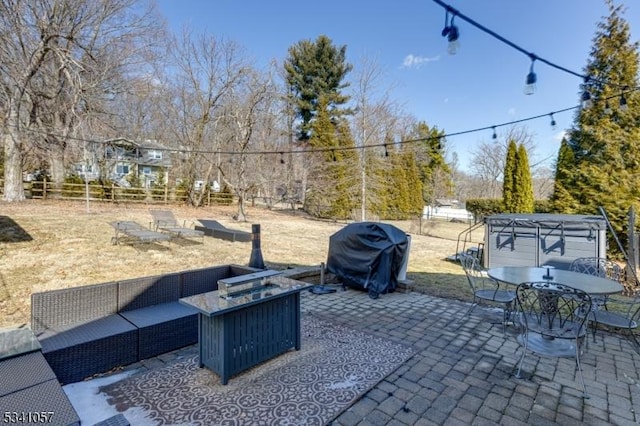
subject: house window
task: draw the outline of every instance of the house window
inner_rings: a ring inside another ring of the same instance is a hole
[[[152,168],[144,166],[146,167],[143,167],[142,171],[144,175],[150,175],[151,173],[151,169]]]
[[[162,159],[162,151],[153,150],[149,150],[151,151],[148,151],[148,157],[151,159],[158,159],[158,160]]]
[[[116,170],[117,174],[121,175],[125,175],[129,174],[129,165],[127,164],[119,164],[116,166]]]

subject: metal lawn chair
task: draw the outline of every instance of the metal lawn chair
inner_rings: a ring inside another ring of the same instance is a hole
[[[506,330],[506,325],[510,318],[516,296],[514,291],[505,289],[503,285],[487,276],[480,266],[476,257],[466,253],[460,253],[459,257],[464,270],[473,295],[473,300],[471,306],[462,318],[468,317],[476,306],[482,302],[490,302],[501,305],[503,310],[503,320],[502,318],[503,334]]]
[[[517,300],[516,322],[521,328],[521,332],[517,337],[517,341],[524,348],[515,377],[522,378],[522,369],[526,355],[528,351],[544,356],[557,357],[574,357],[583,389],[584,398],[588,398],[580,361],[581,345],[586,335],[586,313],[590,312],[592,300],[587,293],[559,283],[545,281],[522,283],[516,288]]]
[[[597,327],[601,325],[625,332],[628,336],[636,352],[640,353],[640,343],[635,334],[634,330],[638,328],[640,313],[640,296],[637,294],[632,297],[619,295],[593,298],[593,306],[587,320],[591,323],[593,339],[595,343]],[[615,262],[607,259],[596,257],[584,257],[573,260],[569,270],[602,277],[617,281],[624,285],[626,279],[625,270]]]

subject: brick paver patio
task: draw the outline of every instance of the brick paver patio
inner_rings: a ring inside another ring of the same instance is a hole
[[[500,320],[501,310],[476,308],[470,317],[462,321],[457,319],[467,311],[468,305],[457,301],[433,297],[413,292],[385,294],[374,301],[364,292],[350,289],[329,294],[317,295],[303,292],[302,315],[312,315],[414,347],[418,353],[382,381],[331,423],[336,426],[393,425],[604,425],[636,425],[640,419],[640,378],[639,373],[640,357],[623,337],[605,332],[598,333],[596,342],[591,341],[581,360],[590,399],[583,399],[580,383],[576,379],[573,359],[542,358],[532,354],[527,355],[524,368],[529,379],[516,379],[513,374],[521,353],[512,326],[503,334],[501,324],[491,324]],[[143,362],[146,367],[155,368],[195,347],[190,347]]]

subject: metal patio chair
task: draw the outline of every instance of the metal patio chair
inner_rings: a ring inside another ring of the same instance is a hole
[[[466,313],[460,320],[469,316],[474,309],[479,303],[486,302],[497,304],[502,306],[503,313],[502,324],[504,334],[506,331],[506,325],[509,321],[513,307],[514,301],[516,297],[516,293],[512,290],[505,289],[504,285],[486,275],[475,256],[467,253],[460,253],[459,258],[471,289],[473,296],[472,304]]]
[[[586,313],[590,312],[592,302],[590,296],[586,293],[563,284],[546,281],[521,283],[516,290],[517,310],[515,316],[516,324],[520,326],[521,330],[517,337],[518,343],[523,347],[523,351],[516,374],[517,378],[522,378],[522,369],[527,352],[532,352],[542,356],[559,357],[574,357],[583,389],[584,398],[588,398],[580,361],[581,345],[587,333],[586,326]]]
[[[581,257],[573,260],[569,268],[571,271],[583,273],[597,276],[607,278],[623,283],[625,275],[624,269],[622,268],[616,263],[608,259],[596,257]]]
[[[638,328],[640,312],[640,298],[637,294],[633,297],[621,296],[605,296],[593,297],[593,307],[587,319],[591,325],[593,339],[595,343],[598,326],[602,325],[622,331],[630,337],[630,341],[636,351],[640,354],[640,343],[635,335],[634,330]],[[598,276],[620,282],[624,286],[626,279],[625,270],[618,264],[608,259],[596,257],[582,257],[574,260],[570,266],[570,270],[577,272]]]

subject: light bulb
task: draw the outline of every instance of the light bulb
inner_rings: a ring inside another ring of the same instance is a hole
[[[530,71],[526,78],[526,82],[524,90],[524,94],[527,95],[531,95],[535,93],[536,89],[536,85],[537,77],[535,73],[536,72]]]
[[[536,57],[532,53],[531,58],[531,63],[529,73],[527,74],[524,92],[525,95],[531,95],[535,93],[536,89],[537,77],[534,71],[534,64]]]
[[[621,93],[619,104],[621,110],[623,111],[627,111],[628,109],[627,101],[623,93],[622,95]]]
[[[581,102],[582,108],[587,108],[591,107],[592,103],[591,97],[590,93],[586,90],[582,93],[581,98]]]
[[[455,55],[458,51],[460,46],[458,41],[459,35],[459,30],[453,23],[449,26],[449,30],[447,35],[448,41],[448,46],[447,50],[450,55]]]

